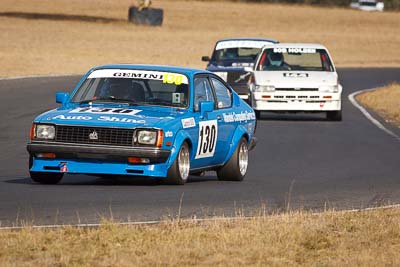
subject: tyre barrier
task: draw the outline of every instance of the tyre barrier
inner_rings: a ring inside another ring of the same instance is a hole
[[[146,25],[157,26],[161,26],[163,21],[163,9],[155,8],[144,8],[140,12],[136,6],[133,6],[129,8],[128,20],[133,23],[135,24]]]

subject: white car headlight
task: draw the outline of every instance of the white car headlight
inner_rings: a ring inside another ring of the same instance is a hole
[[[54,139],[55,137],[55,128],[53,125],[37,124],[36,126],[36,130],[35,137],[39,139]]]
[[[227,80],[227,74],[229,73],[225,72],[215,72],[216,76],[217,75],[226,82]]]
[[[338,85],[334,85],[332,86],[321,86],[319,89],[320,92],[335,93],[336,93],[340,90],[339,89]]]
[[[138,144],[147,145],[156,145],[157,141],[157,137],[158,133],[157,131],[149,130],[139,130],[137,133],[137,142]]]
[[[254,88],[254,92],[268,92],[275,91],[275,87],[273,86],[268,86],[256,85]]]

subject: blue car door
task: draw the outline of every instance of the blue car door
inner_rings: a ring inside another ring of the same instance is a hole
[[[197,136],[193,139],[198,141],[194,146],[195,152],[194,160],[192,163],[192,168],[200,168],[208,166],[220,165],[223,162],[226,155],[228,142],[227,137],[232,127],[229,123],[225,123],[222,109],[218,110],[218,105],[216,99],[216,95],[208,75],[200,75],[195,77],[194,84],[194,110],[196,114],[197,126]],[[214,110],[206,113],[204,117],[201,117],[199,110],[200,101],[212,101],[214,104]]]
[[[216,154],[214,158],[214,164],[219,165],[223,163],[227,155],[231,142],[234,133],[238,123],[236,122],[232,107],[232,93],[229,87],[217,77],[211,74],[209,78],[213,88],[215,99],[216,107],[212,115],[217,117],[219,131],[218,136],[218,140],[216,150]]]

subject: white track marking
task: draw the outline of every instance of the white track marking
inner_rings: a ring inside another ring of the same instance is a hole
[[[357,91],[349,95],[348,94],[348,98],[352,104],[360,110],[367,119],[373,123],[377,127],[396,139],[398,141],[400,141],[400,137],[390,130],[388,129],[381,123],[376,119],[363,107],[355,100],[355,96],[356,96],[361,93],[373,91],[374,91],[378,88],[371,88],[373,89],[369,89],[361,90]]]
[[[42,225],[24,226],[20,226],[0,227],[0,231],[11,230],[34,229],[38,230],[43,229],[58,229],[67,227],[82,228],[96,228],[100,227],[105,224],[97,223],[93,223],[91,224],[76,224],[54,225]],[[197,218],[183,219],[176,219],[181,222],[194,223],[206,222],[221,221],[247,220],[255,219],[258,217],[256,216],[245,216],[241,217],[225,217],[207,218],[201,219]],[[389,205],[377,207],[364,208],[360,209],[340,210],[336,211],[332,209],[332,212],[342,213],[361,212],[368,211],[385,209],[400,208],[400,204],[392,204],[394,205]],[[124,222],[115,223],[115,225],[120,226],[148,225],[155,225],[163,223],[170,222],[167,220],[155,220],[151,221]],[[316,212],[310,214],[312,215],[320,215],[326,212]],[[276,215],[281,215],[280,213]]]

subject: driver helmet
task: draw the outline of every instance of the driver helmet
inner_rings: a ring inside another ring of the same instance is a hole
[[[281,66],[283,63],[283,57],[282,53],[269,53],[268,56],[269,61],[271,66]]]
[[[129,99],[132,89],[132,79],[118,78],[116,79],[111,79],[109,87],[109,92],[110,96],[121,99]]]
[[[225,57],[228,58],[232,59],[238,57],[238,53],[237,48],[229,48],[227,49],[226,49],[225,53]]]

